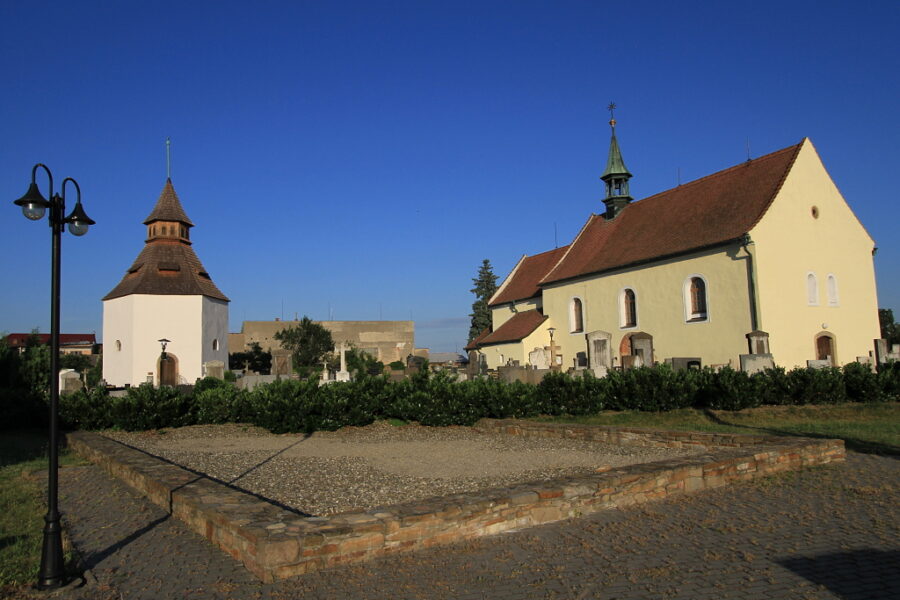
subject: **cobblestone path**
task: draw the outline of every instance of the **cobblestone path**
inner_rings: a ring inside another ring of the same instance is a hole
[[[471,599],[565,598],[570,599],[792,599],[895,600],[900,598],[900,459],[851,453],[845,464],[812,469],[625,510],[617,510],[503,535],[321,572],[274,584],[261,584],[238,563],[96,467],[64,468],[61,476],[62,504],[68,531],[91,573],[86,584],[54,596],[66,599],[288,599],[450,598]]]

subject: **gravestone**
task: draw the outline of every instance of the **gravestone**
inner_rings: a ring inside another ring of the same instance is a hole
[[[224,362],[217,360],[212,360],[204,363],[204,370],[207,377],[212,377],[218,379],[224,379]]]
[[[739,356],[740,362],[741,370],[748,374],[752,374],[774,368],[773,354],[743,354]]]
[[[702,362],[700,357],[674,357],[667,360],[671,365],[674,370],[701,370]]]
[[[340,353],[341,365],[340,370],[335,375],[335,380],[338,381],[349,382],[351,379],[350,373],[347,371],[346,364],[346,353],[347,349],[346,345],[342,343],[339,348]]]
[[[750,354],[769,354],[769,335],[767,332],[759,330],[754,330],[744,336],[748,339],[749,351]]]
[[[272,362],[271,375],[290,375],[292,372],[292,355],[290,351],[282,348],[283,349],[272,349]]]
[[[611,345],[611,334],[604,331],[597,330],[586,335],[589,358],[589,367],[594,374],[601,377],[605,375],[612,366]]]
[[[550,365],[550,357],[549,348],[536,348],[528,354],[528,360],[529,364],[538,369],[548,369]]]
[[[639,365],[636,358],[633,365],[635,367],[653,364],[653,340],[651,335],[641,332],[631,335],[630,342],[632,350],[632,354],[640,358]]]
[[[67,394],[76,392],[84,387],[81,379],[81,375],[76,371],[72,369],[62,369],[59,374],[59,390],[61,394]]]

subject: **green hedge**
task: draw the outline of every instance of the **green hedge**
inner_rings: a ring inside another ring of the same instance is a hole
[[[491,379],[457,382],[443,372],[432,374],[425,370],[397,383],[382,376],[320,386],[317,380],[281,380],[246,392],[214,378],[199,381],[189,396],[167,387],[155,388],[148,384],[129,389],[123,397],[111,397],[103,390],[77,393],[61,397],[60,416],[65,425],[72,428],[141,430],[197,424],[239,422],[256,424],[277,433],[334,430],[346,426],[364,426],[378,419],[395,418],[431,426],[471,425],[481,418],[524,418],[542,415],[589,415],[604,410],[662,411],[690,407],[732,411],[764,405],[830,404],[848,402],[900,401],[900,363],[889,364],[876,373],[855,362],[840,369],[773,369],[752,375],[726,368],[721,370],[676,371],[664,366],[639,368],[624,372],[614,371],[604,378],[549,373],[540,384],[506,383]]]

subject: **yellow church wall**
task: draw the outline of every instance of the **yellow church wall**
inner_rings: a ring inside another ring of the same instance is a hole
[[[506,365],[509,359],[519,361],[519,365],[526,365],[528,361],[528,353],[532,351],[537,347],[543,347],[548,344],[544,341],[549,336],[545,328],[550,326],[545,322],[531,334],[519,342],[484,346],[480,350],[485,356],[487,363],[487,368],[492,369]]]
[[[514,304],[506,303],[491,308],[492,326],[494,332],[496,330],[518,312],[522,312],[540,307],[540,303],[539,298],[532,298],[532,299],[516,301]]]
[[[554,340],[559,347],[563,369],[572,367],[577,353],[587,350],[585,334],[598,330],[611,333],[611,349],[616,365],[622,364],[619,349],[624,336],[630,333],[644,332],[653,336],[654,360],[659,362],[672,357],[701,357],[704,365],[727,364],[739,369],[739,355],[749,352],[745,334],[751,331],[750,302],[747,271],[747,253],[738,243],[729,246],[629,269],[545,287],[543,293],[544,312],[550,317],[542,328],[555,327]],[[684,289],[690,278],[699,275],[707,282],[707,321],[687,322]],[[635,292],[637,311],[637,327],[623,328],[620,321],[620,295],[626,287]],[[581,333],[570,333],[570,303],[575,296],[583,302],[584,327]],[[549,335],[545,330],[543,342],[535,345],[549,345]]]
[[[481,347],[480,351],[485,355],[486,363],[488,369],[494,369],[507,364],[508,360],[518,360],[520,364],[524,364],[524,344],[520,342],[500,344]]]
[[[777,364],[785,367],[806,366],[806,360],[815,359],[815,337],[823,331],[834,335],[836,365],[845,364],[868,354],[880,332],[877,313],[877,298],[872,253],[874,242],[857,219],[831,179],[811,142],[806,139],[777,197],[763,217],[750,233],[756,264],[761,329],[770,333],[770,349]],[[807,275],[814,273],[818,284],[817,305],[809,305],[807,290]],[[827,276],[833,273],[837,282],[837,306],[829,303]]]

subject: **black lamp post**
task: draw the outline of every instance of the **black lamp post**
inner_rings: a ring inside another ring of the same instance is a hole
[[[52,174],[46,165],[39,163],[33,167],[31,183],[25,195],[14,203],[22,208],[25,217],[31,220],[41,220],[48,208],[52,239],[51,294],[51,346],[49,432],[48,511],[44,518],[43,547],[37,586],[41,589],[57,588],[65,584],[65,568],[62,547],[60,516],[58,509],[58,446],[59,352],[60,282],[61,258],[61,233],[67,223],[71,234],[78,236],[84,235],[95,222],[86,215],[82,206],[80,187],[73,178],[64,178],[61,188],[62,195],[54,193]],[[42,195],[35,181],[36,173],[39,167],[44,169],[49,179],[49,201]],[[75,207],[69,215],[65,216],[66,185],[70,181],[77,192]]]

